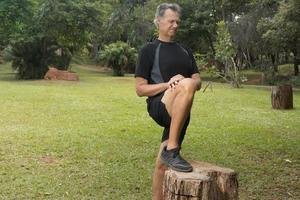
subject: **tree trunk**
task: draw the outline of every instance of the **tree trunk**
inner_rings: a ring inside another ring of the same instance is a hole
[[[276,60],[276,55],[275,54],[271,54],[271,59],[274,72],[278,72],[278,66]]]
[[[297,52],[298,54],[296,47],[293,51],[294,57],[294,75],[297,76],[298,76],[299,72],[299,67],[298,69],[299,62],[298,58],[297,55],[298,57]]]
[[[292,109],[293,107],[293,95],[292,86],[290,85],[285,85],[281,86],[272,86],[271,91],[272,89],[271,95],[272,105],[273,109]]]
[[[207,37],[207,38],[209,42],[210,47],[212,51],[214,58],[215,59],[216,52],[213,44],[213,41],[210,34],[208,32]]]
[[[223,168],[207,163],[203,162],[199,162],[193,161],[191,163],[193,167],[193,172],[189,173],[178,172],[170,169],[165,172],[164,182],[163,186],[164,200],[238,200],[238,186],[237,173],[231,169],[227,168]]]

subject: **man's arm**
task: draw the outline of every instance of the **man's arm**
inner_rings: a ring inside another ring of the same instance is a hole
[[[141,77],[137,77],[135,78],[136,82],[136,91],[137,95],[141,97],[144,96],[153,96],[162,92],[169,88],[169,84],[167,83],[152,84],[148,84],[148,81],[145,79]]]
[[[191,77],[194,81],[195,79],[195,82],[197,86],[197,90],[200,90],[201,88],[201,78],[199,73],[196,73],[191,76]]]

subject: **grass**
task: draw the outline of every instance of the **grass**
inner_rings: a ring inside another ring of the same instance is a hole
[[[80,76],[80,82],[50,81],[15,81],[8,65],[0,65],[0,199],[114,199],[143,200],[151,199],[151,177],[162,131],[148,116],[144,99],[136,96],[134,86],[134,78],[130,75],[123,77],[113,77],[108,73],[87,70],[77,65],[73,66],[72,70],[77,71]],[[183,153],[186,158],[213,163],[234,169],[239,173],[240,199],[245,200],[295,200],[300,198],[299,180],[300,176],[300,92],[294,91],[294,110],[283,111],[271,109],[270,92],[269,88],[258,88],[246,86],[240,89],[232,89],[228,84],[213,83],[213,91],[197,92],[195,99],[190,126],[183,147]]]

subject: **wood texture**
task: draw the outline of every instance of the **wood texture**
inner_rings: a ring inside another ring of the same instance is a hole
[[[272,107],[275,109],[292,109],[293,107],[293,93],[292,86],[290,85],[284,85],[282,86],[272,86],[271,91],[271,95]]]
[[[72,72],[61,70],[59,70],[53,67],[50,67],[48,71],[44,77],[45,80],[61,80],[74,81],[78,81],[79,79],[78,75],[76,74],[78,73]]]
[[[237,173],[232,170],[233,169],[219,167],[209,163],[192,161],[191,163],[194,169],[193,172],[188,173],[178,172],[170,169],[165,172],[164,182],[163,186],[164,194],[164,200],[238,200],[238,186]]]

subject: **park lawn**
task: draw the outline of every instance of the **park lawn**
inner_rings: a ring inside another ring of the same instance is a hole
[[[15,81],[8,65],[0,65],[0,199],[84,199],[143,200],[151,199],[151,177],[162,131],[148,116],[146,111],[145,98],[136,97],[133,76],[113,77],[108,73],[86,70],[76,65],[71,69],[80,75],[80,82],[52,81],[37,80],[33,81]],[[294,109],[285,111],[271,109],[270,89],[245,86],[240,89],[233,89],[227,84],[213,83],[213,91],[208,89],[205,93],[201,91],[196,94],[190,126],[183,147],[183,156],[189,159],[209,162],[234,169],[239,173],[239,192],[241,200],[273,200],[300,199],[300,122],[300,91],[294,91]]]

